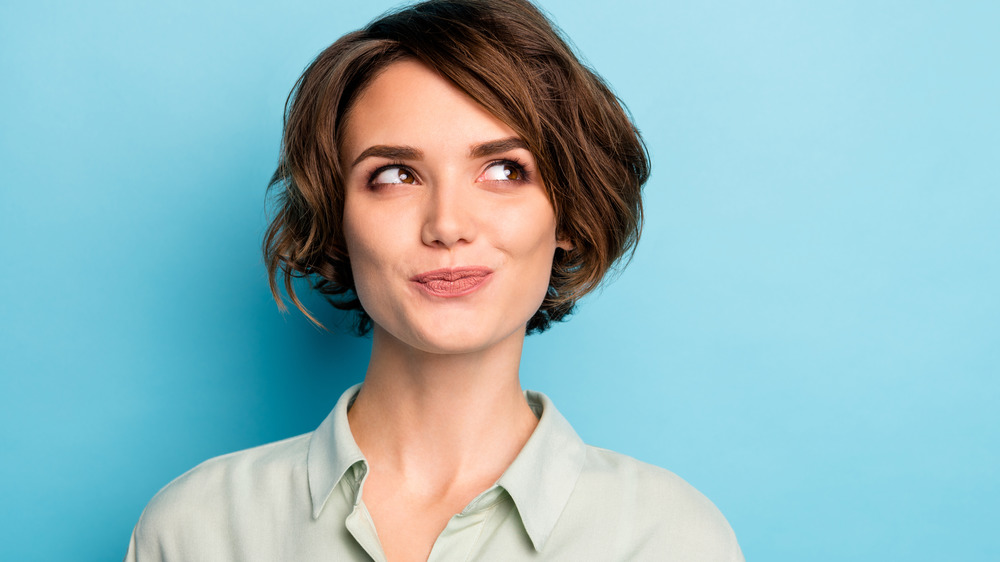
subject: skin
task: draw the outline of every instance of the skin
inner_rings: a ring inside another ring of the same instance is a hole
[[[388,561],[426,560],[448,520],[499,478],[528,440],[538,421],[523,398],[518,372],[526,324],[544,298],[556,247],[571,248],[568,241],[557,239],[555,216],[531,153],[518,145],[516,133],[426,65],[406,59],[388,66],[357,98],[346,119],[340,157],[346,176],[344,231],[358,296],[374,322],[372,353],[364,385],[348,415],[352,434],[371,465],[363,491],[363,504],[371,514]],[[493,273],[471,293],[450,298],[430,294],[411,279],[422,272],[467,266],[483,266]]]

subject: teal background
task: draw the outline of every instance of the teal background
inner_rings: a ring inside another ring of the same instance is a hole
[[[587,299],[571,322],[529,340],[523,364],[523,385],[548,393],[586,441],[673,469],[710,497],[729,518],[750,560],[999,560],[1000,345],[1000,71],[1000,4],[984,1],[674,2],[549,0],[542,3],[629,106],[649,145],[655,169],[647,190],[647,226],[633,262],[617,281]],[[4,2],[0,10],[0,412],[0,560],[114,560],[123,557],[132,526],[149,498],[172,478],[208,457],[309,431],[324,417],[344,387],[362,378],[370,340],[314,330],[299,314],[281,315],[270,300],[258,249],[265,222],[263,190],[276,161],[284,99],[300,71],[326,45],[391,6],[386,2],[242,2],[211,0],[141,3],[98,0],[91,2]],[[310,299],[326,322],[340,317]]]

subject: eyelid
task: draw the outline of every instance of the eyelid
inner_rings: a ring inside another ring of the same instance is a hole
[[[367,186],[372,187],[382,185],[396,185],[393,183],[376,183],[374,180],[382,173],[391,169],[398,168],[410,174],[414,179],[416,184],[420,182],[419,178],[412,168],[400,162],[389,162],[391,163],[381,165],[377,167],[368,174],[366,184]]]
[[[510,182],[525,183],[532,181],[534,171],[521,159],[515,156],[506,156],[493,159],[486,163],[476,180],[478,181],[504,183]],[[365,183],[368,187],[375,187],[383,185],[397,185],[393,182],[376,183],[375,179],[385,171],[397,168],[412,176],[416,185],[422,183],[419,176],[410,165],[397,161],[393,161],[378,166],[367,173],[367,179]],[[517,179],[505,179],[499,180],[483,179],[483,177],[490,168],[500,165],[508,165],[517,169],[520,173],[521,177]]]
[[[481,178],[485,175],[487,170],[498,165],[509,165],[517,169],[522,176],[518,179],[490,180],[480,180],[483,181],[490,181],[503,183],[506,182],[518,182],[522,183],[530,181],[532,174],[527,165],[515,157],[504,157],[492,160],[486,164],[479,176]]]

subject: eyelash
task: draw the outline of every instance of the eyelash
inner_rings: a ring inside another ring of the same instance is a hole
[[[517,183],[525,183],[531,181],[531,174],[528,170],[527,166],[516,158],[502,158],[490,162],[484,167],[484,171],[489,168],[498,165],[509,165],[516,168],[522,177],[517,180],[495,180],[499,182],[507,181]],[[374,182],[375,178],[383,172],[389,169],[399,168],[405,171],[414,177],[417,176],[411,168],[402,162],[393,161],[393,162],[379,166],[370,172],[367,181],[367,186],[371,189],[377,189],[383,185],[394,185],[392,184],[380,184]]]
[[[516,180],[505,180],[508,181],[512,181],[518,183],[525,183],[531,181],[531,175],[528,170],[527,166],[516,158],[505,158],[501,159],[495,160],[488,164],[484,170],[496,165],[504,164],[509,165],[517,169],[522,178]]]
[[[366,182],[368,187],[371,189],[375,189],[382,185],[389,185],[387,184],[380,184],[374,183],[375,178],[383,172],[389,169],[398,168],[405,170],[410,174],[415,176],[412,170],[407,166],[401,162],[394,161],[392,162],[378,167],[371,171]]]

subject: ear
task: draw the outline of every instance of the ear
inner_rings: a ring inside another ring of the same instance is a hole
[[[557,238],[557,245],[556,243],[557,248],[563,249],[565,251],[571,251],[575,249],[575,245],[567,238]]]

